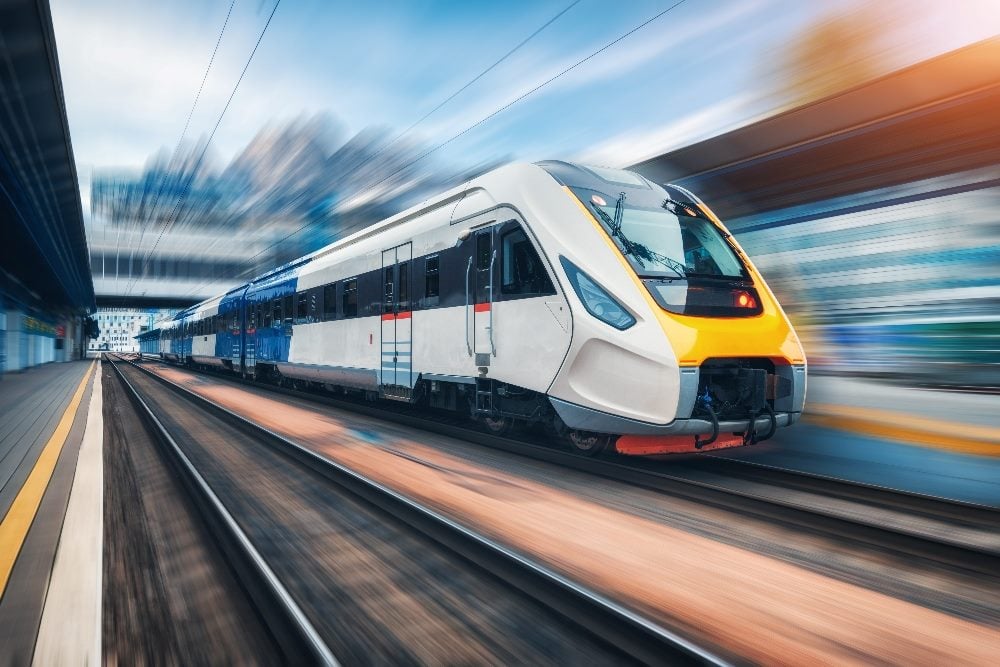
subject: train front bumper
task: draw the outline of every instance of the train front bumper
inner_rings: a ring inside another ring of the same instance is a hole
[[[804,364],[780,364],[774,366],[772,386],[767,399],[768,411],[757,414],[751,423],[751,415],[741,418],[723,415],[712,420],[699,405],[703,400],[698,397],[705,389],[700,367],[681,367],[680,382],[676,419],[666,424],[658,424],[641,421],[582,406],[550,396],[550,401],[557,414],[570,429],[619,435],[616,447],[619,453],[641,455],[703,451],[745,445],[773,435],[774,430],[794,424],[800,417],[804,406],[806,387],[806,368]]]

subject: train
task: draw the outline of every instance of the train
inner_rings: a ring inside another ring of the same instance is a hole
[[[799,420],[805,401],[807,366],[802,346],[785,313],[746,253],[704,201],[682,187],[657,184],[632,171],[553,161],[505,165],[181,312],[141,338],[143,353],[172,363],[216,368],[258,382],[279,383],[463,413],[495,435],[526,428],[543,429],[580,454],[667,455],[755,444]]]

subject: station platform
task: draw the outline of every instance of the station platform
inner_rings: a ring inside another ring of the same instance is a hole
[[[89,656],[95,664],[100,661],[101,545],[102,482],[101,477],[102,431],[99,365],[95,360],[47,364],[21,373],[5,375],[0,382],[0,655],[4,664],[57,664]]]
[[[724,456],[913,492],[1000,507],[1000,396],[909,387],[866,379],[810,374],[806,412],[800,424],[781,431],[772,439],[753,447],[734,450]]]

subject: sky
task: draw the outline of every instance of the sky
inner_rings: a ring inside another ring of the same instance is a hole
[[[857,10],[859,0],[687,0],[678,7],[432,154],[427,169],[444,162],[464,168],[496,159],[575,159],[597,164],[623,166],[746,123],[781,106],[780,72],[787,45],[809,26],[832,14]],[[572,0],[485,2],[282,0],[212,142],[212,158],[227,163],[265,124],[320,112],[331,114],[345,137],[371,126],[387,127],[391,135],[406,128],[571,4]],[[89,177],[94,169],[140,169],[151,155],[178,142],[230,6],[230,0],[180,0],[158,3],[123,0],[51,0],[63,85],[85,210],[89,209]],[[674,4],[675,0],[581,0],[489,73],[413,130],[406,138],[433,148]],[[881,46],[882,68],[893,69],[1000,33],[1000,3],[996,0],[953,0],[949,3],[895,0],[881,6],[887,26]],[[236,0],[186,135],[191,140],[209,136],[274,5],[274,0]]]

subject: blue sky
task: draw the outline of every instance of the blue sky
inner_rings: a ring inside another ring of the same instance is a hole
[[[678,8],[435,154],[433,160],[469,165],[505,155],[517,159],[571,158],[612,165],[623,165],[743,123],[778,107],[769,70],[781,59],[782,47],[805,27],[827,14],[857,8],[859,0],[688,0]],[[348,135],[375,124],[397,130],[407,127],[571,2],[420,2],[283,0],[213,143],[214,159],[227,162],[264,124],[305,113],[330,112]],[[90,170],[108,168],[139,168],[154,151],[176,144],[229,6],[229,0],[156,3],[115,0],[51,0],[72,136],[86,204]],[[503,63],[418,127],[411,138],[432,145],[449,137],[672,4],[673,0],[583,0]],[[894,0],[896,33],[884,44],[886,60],[896,67],[1000,32],[1000,11],[996,0],[954,0],[950,3]],[[188,134],[191,140],[210,132],[273,5],[273,0],[237,0]]]

